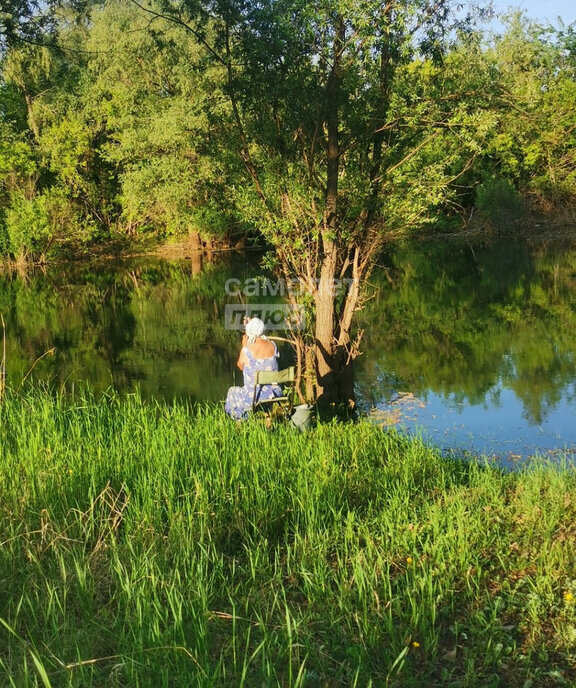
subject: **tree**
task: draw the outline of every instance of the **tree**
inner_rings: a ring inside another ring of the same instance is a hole
[[[429,3],[425,0],[349,1],[264,0],[260,3],[171,1],[149,4],[131,0],[153,18],[166,17],[194,35],[209,60],[224,67],[230,111],[228,146],[237,150],[250,183],[239,188],[235,199],[244,217],[256,223],[273,249],[274,261],[285,281],[305,287],[289,296],[294,305],[306,304],[310,327],[294,336],[308,396],[332,402],[353,401],[352,362],[359,352],[360,336],[352,337],[353,314],[361,306],[365,284],[383,244],[396,230],[422,224],[447,195],[455,173],[436,159],[428,159],[429,128],[416,121],[411,108],[421,109],[410,93],[397,92],[397,73],[419,55],[440,59],[451,29],[469,24],[469,15],[456,21],[450,0]],[[413,193],[411,218],[402,218],[407,193]],[[347,289],[334,289],[345,282]]]
[[[2,70],[0,88],[0,124],[8,132],[10,149],[19,155],[8,155],[0,145],[0,203],[4,207],[1,252],[28,259],[39,259],[61,244],[70,244],[90,238],[97,223],[106,224],[109,206],[104,190],[112,197],[107,186],[109,169],[104,169],[97,153],[100,131],[86,116],[86,110],[80,96],[82,76],[86,58],[81,42],[85,39],[84,18],[78,3],[64,0],[54,2],[7,4],[2,19]],[[23,165],[24,151],[27,165]]]
[[[2,0],[0,7],[0,54],[4,52],[6,48],[23,41],[36,41],[45,29],[44,20],[40,18],[40,3],[36,0]]]
[[[59,9],[70,10],[77,18],[86,13],[87,8],[97,0],[0,0],[0,58],[9,49],[16,45],[28,44],[44,46],[50,44],[56,48],[54,40],[56,35],[57,17]]]
[[[576,196],[576,158],[574,154],[576,139],[573,114],[576,103],[576,53],[575,46],[576,32],[574,26],[556,28],[531,21],[521,11],[508,15],[506,31],[486,54],[487,59],[493,60],[499,76],[500,90],[498,101],[500,126],[489,146],[489,152],[498,163],[499,173],[538,198],[545,205],[549,205],[552,198],[559,205]]]
[[[102,156],[115,167],[120,188],[118,196],[125,225],[131,235],[141,230],[170,234],[185,233],[198,234],[207,240],[226,234],[234,219],[223,178],[232,179],[230,165],[222,169],[223,161],[212,153],[213,146],[220,145],[219,131],[208,115],[213,102],[222,101],[222,68],[202,69],[203,56],[196,41],[171,23],[156,20],[151,27],[148,17],[132,5],[121,2],[108,2],[103,8],[93,12],[88,47],[93,55],[89,68],[89,85],[85,90],[86,107],[108,132],[108,139],[100,148]]]

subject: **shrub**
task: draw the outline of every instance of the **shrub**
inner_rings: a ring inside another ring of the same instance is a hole
[[[81,240],[88,238],[86,227],[81,221],[77,211],[63,189],[55,187],[47,190],[31,198],[19,193],[13,195],[6,213],[5,231],[7,240],[5,250],[18,256],[36,258],[43,256],[63,243]],[[2,249],[2,239],[0,235],[0,249]]]
[[[507,178],[491,177],[482,183],[478,188],[476,194],[476,208],[497,230],[508,230],[515,226],[524,215],[525,209],[522,201],[515,188]]]

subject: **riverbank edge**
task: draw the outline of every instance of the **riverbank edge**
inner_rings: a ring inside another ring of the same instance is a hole
[[[497,228],[488,221],[476,215],[468,218],[459,230],[447,232],[436,230],[419,231],[409,235],[402,233],[390,235],[389,243],[400,240],[425,241],[440,239],[495,241],[508,239],[525,240],[530,242],[547,241],[576,241],[576,204],[556,209],[534,209],[505,229]],[[199,254],[214,255],[220,252],[253,250],[258,251],[265,251],[267,246],[240,242],[233,245],[220,245],[203,242],[194,234],[183,238],[176,237],[144,247],[142,252],[137,252],[131,255],[152,255],[169,260],[182,259],[190,259]]]
[[[100,243],[70,246],[64,250],[64,255],[44,256],[37,261],[25,257],[0,259],[0,271],[24,272],[33,267],[90,260],[119,260],[147,256],[156,257],[168,260],[195,260],[199,256],[213,257],[227,252],[266,251],[267,246],[253,237],[232,242],[214,239],[203,239],[198,232],[192,231],[185,235],[174,235],[168,238],[130,236],[119,233]],[[576,204],[566,204],[558,208],[532,204],[523,215],[504,228],[495,226],[478,214],[474,214],[462,219],[462,225],[459,229],[444,231],[437,228],[417,231],[409,234],[402,232],[391,233],[388,241],[392,243],[401,240],[421,240],[448,239],[472,241],[526,240],[530,242],[547,241],[576,241]]]

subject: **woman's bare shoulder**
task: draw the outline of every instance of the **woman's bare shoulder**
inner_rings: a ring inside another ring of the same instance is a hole
[[[274,356],[276,351],[275,345],[271,341],[267,340],[260,340],[251,345],[250,348],[251,353],[257,358],[266,358]]]

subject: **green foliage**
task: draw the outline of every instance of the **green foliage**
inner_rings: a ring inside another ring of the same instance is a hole
[[[85,95],[110,134],[101,149],[104,159],[115,166],[120,188],[118,198],[124,219],[132,232],[141,228],[169,234],[180,234],[195,231],[206,237],[226,236],[234,219],[233,210],[227,198],[226,182],[233,176],[234,164],[227,170],[214,152],[227,142],[218,139],[222,134],[214,117],[220,107],[217,100],[223,100],[221,69],[202,66],[202,52],[196,42],[180,28],[168,22],[157,22],[154,31],[147,31],[148,18],[133,5],[120,2],[109,2],[99,11],[95,11],[88,45],[100,55],[91,62],[89,69],[91,84]],[[111,43],[116,47],[113,52],[100,50]]]
[[[500,178],[492,178],[483,182],[478,188],[476,194],[476,207],[484,217],[492,223],[498,230],[511,230],[524,215],[524,207],[517,191],[509,180]]]
[[[38,0],[3,0],[0,15],[0,58],[7,48],[20,45],[26,41],[40,41],[48,36],[52,26],[52,14],[58,3],[50,0],[42,2]]]
[[[309,686],[323,685],[415,687],[440,683],[483,688],[503,680],[512,685],[548,681],[551,666],[570,676],[576,618],[574,568],[575,471],[539,464],[518,474],[505,474],[492,466],[444,459],[428,447],[366,423],[321,425],[307,434],[280,427],[272,433],[256,421],[239,427],[215,407],[144,403],[136,397],[52,396],[36,389],[21,397],[10,390],[0,410],[4,436],[0,451],[0,564],[3,637],[0,673],[8,684],[33,687],[43,675],[45,684],[83,687],[113,684],[149,687],[177,682],[189,686]]]
[[[30,144],[16,134],[5,122],[0,122],[0,183],[4,192],[8,192],[22,187],[37,173],[37,164],[34,158],[34,152]]]
[[[443,39],[450,22],[449,7],[424,21],[418,1],[404,4],[391,16],[377,3],[264,2],[248,10],[230,1],[210,17],[195,3],[158,2],[145,8],[167,16],[163,19],[130,3],[113,0],[84,7],[70,3],[55,13],[53,3],[12,3],[0,22],[5,41],[0,83],[0,206],[3,217],[30,217],[40,233],[35,244],[43,246],[50,216],[42,196],[53,187],[66,196],[71,213],[103,240],[117,229],[133,234],[143,230],[157,236],[198,232],[206,238],[258,232],[271,241],[292,244],[304,253],[322,224],[326,184],[326,90],[330,78],[332,23],[339,10],[350,37],[350,54],[340,67],[339,126],[339,224],[342,240],[350,240],[366,212],[391,234],[431,225],[441,216],[460,216],[473,206],[479,181],[498,178],[543,204],[571,202],[576,190],[576,139],[572,118],[576,105],[574,30],[570,27],[544,27],[512,12],[502,34],[489,41],[482,34],[460,31],[450,46]],[[258,173],[259,190],[246,166],[249,159]],[[382,143],[382,157],[373,158],[375,148]],[[17,42],[17,37],[34,37],[33,43]]]
[[[543,26],[529,20],[519,12],[509,16],[507,31],[486,55],[493,61],[499,72],[499,126],[487,149],[498,165],[497,172],[518,186],[546,199],[559,196],[567,199],[576,196],[574,147],[575,143],[572,113],[576,102],[576,88],[573,76],[576,65],[574,53],[568,49],[573,36],[573,30]],[[555,195],[554,188],[560,193]]]
[[[7,247],[11,253],[25,257],[29,255],[36,257],[45,255],[51,247],[88,239],[90,235],[83,226],[82,221],[64,190],[54,187],[31,198],[15,194],[11,195],[11,204],[6,211],[5,226],[7,241]]]
[[[6,230],[9,250],[17,254],[26,254],[40,248],[47,245],[51,232],[49,217],[40,199],[28,199],[22,195],[18,196],[14,195],[11,200],[11,205],[6,212]]]
[[[37,156],[33,148],[23,135],[18,134],[11,125],[0,120],[0,206],[5,207],[10,201],[11,193],[19,193],[30,195],[34,193],[36,181],[38,176],[38,165]]]

